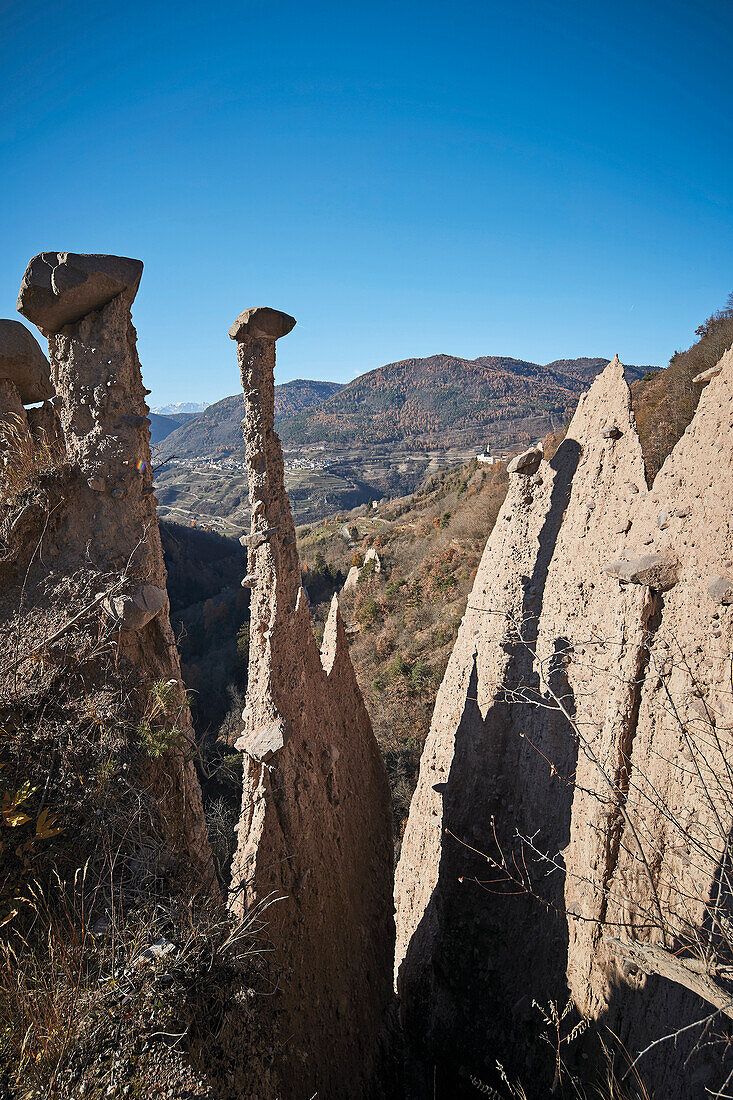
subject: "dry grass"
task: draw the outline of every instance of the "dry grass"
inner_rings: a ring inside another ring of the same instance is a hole
[[[224,910],[203,898],[159,894],[131,904],[123,891],[111,895],[106,883],[92,883],[86,865],[67,882],[55,875],[46,887],[31,883],[22,901],[25,932],[14,931],[0,941],[0,1062],[5,1068],[8,1082],[18,1100],[41,1096],[69,1097],[83,1084],[86,1096],[107,1095],[110,1086],[124,1089],[119,1095],[143,1096],[160,1075],[165,1088],[186,1085],[202,1088],[208,1073],[195,1070],[190,1057],[191,1033],[196,1030],[195,1046],[208,1048],[214,1071],[221,1058],[214,1033],[206,1038],[201,1016],[220,1022],[230,1005],[249,1005],[249,987],[262,969],[262,950],[265,939],[264,905],[235,926]]]
[[[66,580],[64,613],[74,625],[46,645],[49,634],[42,612],[26,610],[19,620],[24,624],[22,676],[5,676],[0,699],[0,908],[0,1091],[4,1083],[17,1100],[76,1097],[83,1084],[87,1100],[105,1096],[110,1085],[128,1090],[114,1096],[146,1097],[155,1082],[195,1096],[229,1096],[216,1075],[246,1058],[254,989],[269,993],[263,908],[234,928],[224,908],[187,880],[161,831],[161,810],[151,789],[151,760],[181,750],[172,686],[158,681],[142,689],[137,677],[119,667],[112,629],[90,597],[102,579],[93,571]],[[241,1035],[238,1045],[219,1041],[225,1030]],[[17,622],[3,625],[3,633],[14,640]],[[88,609],[75,619],[77,607]]]
[[[0,424],[0,455],[2,462],[0,469],[0,493],[6,497],[7,503],[27,490],[36,482],[41,475],[52,472],[65,462],[64,444],[59,440],[48,440],[43,431],[34,437],[29,430],[27,425],[15,414]]]

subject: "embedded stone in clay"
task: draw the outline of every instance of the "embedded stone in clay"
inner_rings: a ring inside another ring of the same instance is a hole
[[[678,562],[674,559],[655,554],[646,554],[633,559],[613,561],[604,566],[603,571],[608,575],[616,578],[622,583],[630,583],[648,586],[658,591],[667,591],[676,584],[678,572]]]
[[[733,603],[733,580],[725,576],[717,575],[711,579],[708,585],[708,592],[713,601],[720,603],[724,605],[729,605]]]
[[[234,746],[237,751],[243,751],[258,762],[268,760],[285,746],[286,729],[284,720],[280,717],[277,721],[260,726],[250,733],[245,734],[238,739]]]
[[[152,620],[168,603],[168,599],[166,589],[150,584],[139,587],[133,595],[125,595],[111,598],[104,603],[105,609],[119,624],[121,629],[138,632]]]
[[[720,374],[722,370],[720,363],[719,363],[714,366],[704,371],[693,377],[692,381],[694,384],[705,385]]]
[[[535,473],[539,467],[543,457],[543,451],[541,447],[532,447],[511,460],[507,467],[507,472],[510,474],[519,473],[527,476]]]

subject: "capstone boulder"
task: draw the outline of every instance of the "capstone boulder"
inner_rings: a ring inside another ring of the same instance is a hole
[[[44,334],[54,333],[100,309],[119,295],[124,294],[129,307],[136,296],[144,265],[139,260],[111,255],[58,252],[43,252],[31,260],[23,277],[17,304],[18,311],[39,327]]]

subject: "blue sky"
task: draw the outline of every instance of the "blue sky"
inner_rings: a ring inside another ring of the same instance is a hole
[[[497,353],[544,362],[561,357],[620,354],[627,362],[661,364],[692,341],[695,326],[733,290],[733,120],[730,66],[733,53],[733,6],[729,0],[594,3],[540,0],[470,3],[222,3],[27,3],[0,3],[1,316],[14,316],[18,285],[29,257],[42,250],[113,252],[143,258],[146,268],[134,310],[142,365],[152,402],[217,399],[238,390],[235,351],[226,329],[246,305],[269,304],[294,314],[299,324],[278,346],[278,381],[301,377],[346,380],[386,362],[443,351],[467,357]]]

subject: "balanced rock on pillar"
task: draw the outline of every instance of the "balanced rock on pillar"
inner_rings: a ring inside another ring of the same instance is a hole
[[[293,317],[283,312],[267,307],[249,307],[240,314],[230,328],[229,333],[231,338],[238,341],[247,338],[265,339],[276,340],[292,331],[296,323]]]
[[[278,984],[260,1011],[273,1013],[267,1025],[273,1053],[273,1086],[259,1100],[290,1100],[315,1094],[334,1100],[352,1100],[373,1095],[392,993],[391,972],[394,937],[391,892],[392,852],[390,798],[385,768],[353,670],[337,603],[332,604],[321,656],[314,637],[297,554],[293,521],[284,483],[282,450],[274,428],[275,341],[296,323],[287,314],[261,307],[243,312],[229,331],[236,343],[245,399],[244,431],[253,529],[242,540],[248,548],[247,585],[251,587],[249,668],[244,728],[235,746],[243,752],[243,798],[229,904],[237,917],[279,898],[265,913]]]
[[[57,390],[57,403],[69,458],[81,468],[91,489],[100,495],[99,508],[110,512],[109,521],[100,513],[97,518],[95,539],[103,556],[118,555],[120,560],[130,552],[128,532],[138,530],[138,519],[152,530],[156,508],[153,500],[146,397],[135,347],[136,335],[129,312],[140,282],[143,262],[128,257],[58,253],[43,253],[32,260],[25,273],[18,301],[19,310],[48,334],[50,356]],[[128,502],[126,508],[119,509],[122,498]],[[129,513],[136,511],[134,523]]]
[[[193,743],[193,728],[168,611],[165,568],[152,483],[147,408],[130,309],[143,271],[142,261],[124,257],[53,252],[34,257],[25,272],[18,301],[19,310],[48,334],[50,358],[67,457],[67,490],[54,514],[55,536],[45,561],[62,561],[58,574],[73,571],[78,575],[104,576],[109,598],[101,602],[118,634],[116,654],[120,664],[144,696],[156,680],[171,685],[170,700],[183,741]],[[213,868],[197,777],[190,756],[180,753],[151,761],[147,778],[153,803],[157,796],[166,809],[157,824],[169,850],[208,887],[213,887]],[[36,346],[28,353],[40,374],[45,363],[47,384],[35,388],[33,401],[52,396],[48,366],[33,338],[16,322],[4,322],[23,331],[15,337],[22,347]],[[48,410],[38,410],[38,423],[48,416]]]

